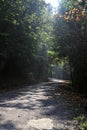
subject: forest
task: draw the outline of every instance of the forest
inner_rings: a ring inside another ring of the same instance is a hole
[[[0,89],[7,88],[7,89],[13,86],[20,86],[24,84],[35,83],[48,80],[48,77],[53,77],[55,72],[53,71],[58,67],[63,70],[64,74],[61,78],[71,80],[72,84],[72,87],[79,91],[79,92],[84,93],[87,97],[87,0],[59,0],[59,6],[55,13],[54,13],[51,5],[46,3],[44,0],[7,0],[0,0]],[[59,73],[55,74],[59,75]]]

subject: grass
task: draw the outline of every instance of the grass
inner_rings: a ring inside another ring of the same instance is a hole
[[[81,130],[87,130],[87,117],[84,115],[80,115],[82,116],[74,117],[74,118],[78,123],[81,127]]]

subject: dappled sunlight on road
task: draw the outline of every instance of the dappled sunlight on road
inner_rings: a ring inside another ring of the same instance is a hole
[[[70,83],[72,81],[68,80],[64,80],[52,78],[49,78],[49,81],[60,83]]]
[[[49,129],[47,130],[53,129],[53,121],[49,118],[42,118],[40,119],[35,119],[37,120],[33,119],[31,120],[27,123],[27,127],[32,127],[38,129],[42,130],[41,129],[43,130],[44,129]]]
[[[60,129],[64,130],[67,128],[74,130],[73,128],[75,125],[71,118],[73,117],[73,113],[72,109],[68,107],[67,101],[62,98],[61,95],[60,90],[57,94],[55,91],[55,86],[57,87],[62,83],[64,83],[60,81],[58,82],[50,81],[52,82],[43,83],[20,89],[17,91],[15,91],[9,92],[3,95],[0,95],[0,129],[9,130],[15,129],[16,130],[44,130],[42,129],[50,130],[48,129],[56,130],[60,130]],[[68,121],[68,126],[67,124]]]

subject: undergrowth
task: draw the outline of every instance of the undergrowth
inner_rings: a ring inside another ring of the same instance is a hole
[[[85,115],[81,115],[73,118],[78,122],[78,123],[81,127],[81,130],[87,130],[87,117]]]

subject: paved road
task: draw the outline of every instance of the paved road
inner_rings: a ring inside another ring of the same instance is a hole
[[[57,82],[51,82],[49,83],[43,83],[26,87],[27,88],[24,88],[3,94],[0,95],[0,130],[74,130],[75,128],[75,123],[71,118],[73,115],[72,108],[68,106],[67,101],[62,98],[60,93],[55,93],[55,86],[58,86],[59,83]]]

